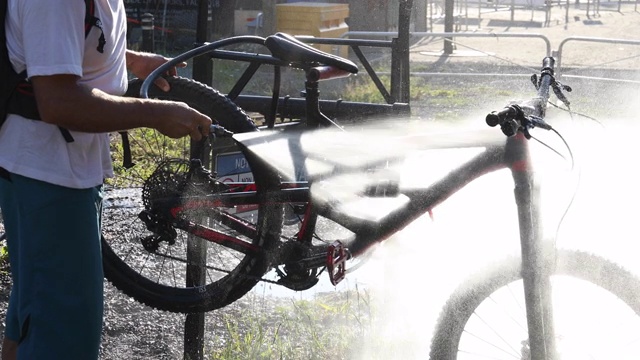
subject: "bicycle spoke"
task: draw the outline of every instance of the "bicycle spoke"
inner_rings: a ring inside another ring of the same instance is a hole
[[[640,318],[618,299],[593,285],[587,284],[580,280],[556,276],[553,281],[556,318],[556,333],[560,360],[577,358],[586,359],[633,359],[640,355]],[[522,298],[512,297],[513,291],[508,288],[522,288],[521,280],[504,288],[485,300],[473,313],[466,325],[460,341],[458,359],[528,359],[526,341],[528,332],[522,326],[525,320],[524,311],[520,315],[520,321],[508,310],[518,308]],[[516,325],[519,331],[515,331],[510,323]]]

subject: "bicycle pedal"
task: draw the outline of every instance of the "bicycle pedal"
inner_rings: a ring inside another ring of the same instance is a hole
[[[349,253],[343,244],[339,241],[335,241],[328,247],[327,262],[327,268],[329,276],[331,283],[335,286],[345,278],[346,272],[346,261],[349,257]]]

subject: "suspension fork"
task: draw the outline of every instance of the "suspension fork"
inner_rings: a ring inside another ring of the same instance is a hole
[[[508,138],[506,156],[515,184],[514,193],[517,206],[519,223],[521,248],[522,270],[528,329],[531,360],[557,360],[557,355],[555,343],[555,334],[551,296],[551,290],[550,275],[554,270],[545,265],[545,258],[547,254],[544,247],[540,217],[540,194],[539,187],[535,180],[528,145],[528,141],[521,132],[515,136]]]

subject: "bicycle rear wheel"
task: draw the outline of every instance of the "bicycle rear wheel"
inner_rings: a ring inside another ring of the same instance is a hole
[[[103,261],[106,278],[118,289],[142,303],[161,310],[184,313],[204,312],[222,307],[236,300],[252,289],[269,267],[267,259],[260,255],[243,254],[223,246],[196,238],[162,221],[151,232],[148,219],[139,216],[145,208],[145,202],[157,192],[165,196],[182,187],[189,166],[190,142],[189,138],[171,139],[152,129],[136,129],[128,133],[134,167],[127,169],[122,166],[123,151],[120,143],[114,140],[112,147],[116,177],[106,182],[103,215]],[[226,97],[215,90],[192,80],[183,78],[168,78],[172,89],[166,93],[154,88],[148,96],[155,98],[182,101],[204,113],[232,132],[258,131],[247,114]],[[278,240],[282,221],[282,205],[260,204],[256,211],[241,215],[257,229],[257,237],[240,236],[229,228],[213,220],[208,214],[219,209],[195,209],[189,220],[225,233],[260,248]],[[203,286],[187,286],[188,248],[199,247]],[[127,96],[137,96],[142,80],[134,80],[130,85]],[[195,189],[189,196],[207,195],[210,188]],[[256,181],[258,191],[266,186],[266,180]],[[237,208],[226,208],[227,212],[234,213]],[[167,239],[161,235],[172,234]]]
[[[630,272],[604,258],[584,252],[569,250],[558,250],[556,270],[552,279],[555,325],[559,359],[640,359],[640,280]],[[530,359],[522,283],[520,260],[515,258],[498,265],[480,276],[465,283],[454,292],[445,305],[436,325],[431,346],[430,359],[437,360],[489,359]]]

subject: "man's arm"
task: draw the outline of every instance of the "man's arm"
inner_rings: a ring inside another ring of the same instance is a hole
[[[97,89],[92,89],[78,83],[78,77],[74,75],[55,75],[51,76],[35,76],[31,78],[40,115],[43,121],[74,131],[89,132],[108,132],[143,127],[153,128],[168,136],[175,138],[189,135],[196,140],[200,139],[202,135],[207,135],[212,119],[181,102],[132,98],[110,95]]]

